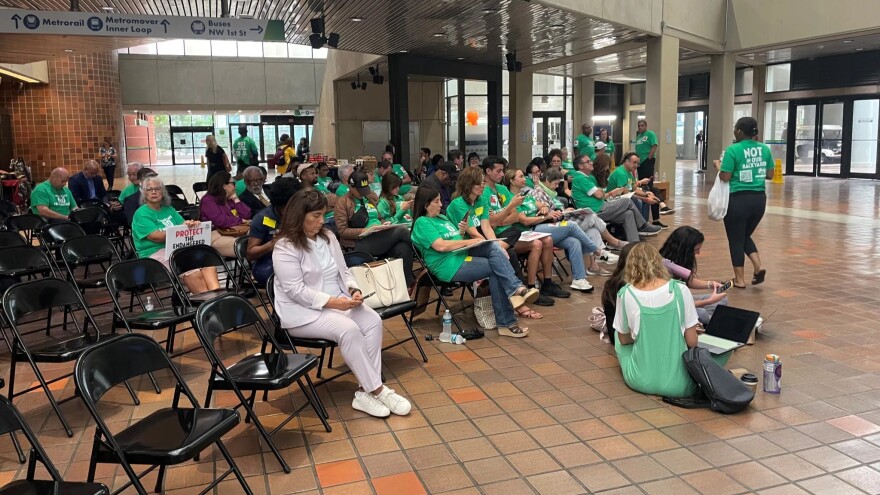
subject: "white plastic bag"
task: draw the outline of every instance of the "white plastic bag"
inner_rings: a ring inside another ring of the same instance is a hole
[[[725,182],[720,179],[720,173],[715,177],[715,183],[708,196],[708,215],[711,220],[722,220],[727,213],[729,197],[729,183]]]

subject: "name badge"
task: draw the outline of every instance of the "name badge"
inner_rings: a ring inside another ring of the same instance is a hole
[[[276,228],[276,224],[277,224],[276,220],[268,217],[264,217],[263,220],[262,224],[272,229]]]
[[[464,261],[467,262],[468,262],[472,261],[472,257],[471,256],[467,256]]]

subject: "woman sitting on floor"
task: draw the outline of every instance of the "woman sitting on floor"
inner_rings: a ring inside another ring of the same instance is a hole
[[[713,290],[708,294],[693,295],[700,324],[708,325],[716,306],[721,305],[728,305],[728,299],[724,293],[718,293],[717,288],[722,285],[718,282],[701,280],[696,275],[697,265],[696,256],[699,255],[704,241],[704,236],[699,230],[688,226],[683,226],[674,230],[661,247],[660,252],[672,277],[687,284],[688,288],[698,290]]]
[[[696,392],[696,386],[685,367],[681,355],[686,349],[696,347],[698,340],[696,329],[698,320],[692,296],[685,285],[677,281],[670,281],[668,272],[657,249],[649,244],[642,242],[632,247],[626,260],[624,278],[627,284],[618,293],[613,327],[616,331],[615,348],[625,382],[632,389],[643,393],[674,397],[690,397]]]
[[[440,193],[431,187],[422,185],[418,190],[414,202],[414,220],[412,232],[412,241],[422,254],[432,275],[445,282],[462,282],[469,283],[485,279],[489,280],[492,303],[500,336],[520,338],[528,336],[528,328],[519,326],[514,310],[536,299],[539,293],[537,289],[527,289],[515,275],[510,265],[505,252],[495,241],[485,243],[483,238],[464,239],[463,234],[471,227],[464,218],[456,226],[440,213],[441,206]]]
[[[352,371],[361,388],[355,392],[352,408],[376,417],[386,417],[391,414],[408,415],[412,404],[381,383],[383,323],[379,315],[363,303],[363,297],[356,280],[347,267],[340,245],[335,236],[324,227],[324,215],[327,209],[327,199],[321,192],[307,188],[296,193],[286,206],[280,231],[272,255],[275,274],[275,307],[282,326],[292,337],[328,339],[337,343],[346,363]]]

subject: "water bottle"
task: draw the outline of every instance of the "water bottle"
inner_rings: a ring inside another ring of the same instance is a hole
[[[781,393],[781,383],[782,367],[780,357],[774,354],[767,354],[763,362],[763,388],[764,392],[776,394]]]
[[[463,344],[467,341],[466,340],[465,338],[458,334],[452,334],[451,339],[451,343],[459,345]]]
[[[442,320],[442,330],[439,339],[441,342],[448,343],[452,342],[452,335],[451,331],[452,323],[452,316],[449,310],[447,309],[444,314]]]
[[[667,175],[665,171],[661,173],[661,180],[662,182],[666,182],[667,180]]]
[[[146,311],[151,311],[155,308],[151,300],[151,296],[147,296],[146,303],[145,301],[144,307]]]

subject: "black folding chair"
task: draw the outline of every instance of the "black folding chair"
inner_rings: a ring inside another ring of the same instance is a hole
[[[155,331],[167,327],[166,352],[172,355],[178,326],[193,322],[195,311],[185,303],[185,297],[181,295],[177,284],[161,262],[150,258],[140,258],[114,264],[107,269],[105,281],[115,309],[113,317],[112,328],[124,328],[129,332],[136,330]],[[130,298],[127,312],[126,306],[120,299],[125,292]],[[193,348],[175,355],[179,355],[197,349]],[[164,293],[170,293],[170,299],[163,297]],[[153,309],[147,309],[148,303]]]
[[[37,275],[43,275],[50,276],[55,274],[55,268],[45,252],[36,247],[28,245],[20,246],[8,247],[0,249],[0,276],[10,277],[18,279],[24,277],[33,278]]]
[[[232,288],[222,288],[198,294],[187,294],[187,290],[182,290],[188,304],[194,307],[215,297],[229,293],[239,293],[239,288],[233,272],[226,264],[223,258],[216,249],[208,245],[194,245],[174,250],[169,259],[169,264],[172,273],[178,281],[184,273],[194,270],[206,268],[215,268],[219,277],[225,274],[227,287],[232,286]]]
[[[69,437],[74,435],[58,405],[76,397],[70,397],[58,402],[48,387],[51,384],[71,376],[70,372],[47,381],[36,363],[62,363],[74,361],[88,348],[98,342],[101,338],[97,325],[77,290],[66,281],[54,277],[50,277],[17,284],[9,288],[3,296],[3,309],[12,334],[12,347],[8,396],[10,400],[17,396],[42,388]],[[19,329],[20,325],[34,322],[33,318],[25,321],[29,315],[47,310],[46,323],[46,333],[50,338],[38,342],[26,343]],[[19,361],[28,361],[39,383],[20,392],[14,391],[16,366]],[[81,310],[86,318],[95,330],[91,333],[85,328],[81,328],[74,317],[69,319],[75,327],[77,332],[67,332],[66,313]],[[59,338],[52,338],[52,309],[61,308],[65,315],[65,322],[60,326],[65,335]],[[132,397],[137,403],[137,397],[129,387]]]
[[[0,230],[0,248],[3,248],[19,246],[27,246],[26,239],[17,232],[4,230]]]
[[[139,495],[148,495],[140,479],[158,467],[158,478],[154,491],[162,493],[166,468],[194,459],[212,444],[216,445],[229,466],[227,471],[214,479],[202,494],[209,492],[230,474],[234,474],[245,494],[253,494],[238,467],[221,440],[222,436],[231,431],[241,420],[236,410],[201,408],[197,400],[168,356],[154,340],[140,334],[126,334],[101,342],[82,354],[75,367],[74,378],[77,389],[96,424],[87,480],[93,482],[98,463],[119,464],[131,480],[116,491],[115,495],[133,486]],[[159,409],[118,432],[111,432],[97,408],[97,404],[111,388],[134,378],[165,369],[170,370],[175,382],[175,393],[170,407]],[[136,473],[131,465],[146,465],[151,466],[141,473]],[[179,407],[181,395],[185,396],[191,407]]]
[[[383,348],[383,351],[403,344],[411,340],[415,343],[425,363],[429,361],[416,334],[411,324],[411,317],[407,318],[407,313],[412,313],[418,304],[414,301],[407,301],[402,303],[396,304],[389,306],[374,308],[383,321],[399,316],[402,318],[410,334],[410,337],[396,342]],[[371,254],[361,251],[352,251],[344,253],[344,256],[347,266],[351,267],[373,262],[377,260]]]
[[[82,228],[77,224],[69,221],[61,221],[48,224],[41,228],[38,235],[42,249],[46,250],[51,256],[50,260],[56,263],[56,267],[60,269],[61,265],[59,258],[58,248],[67,240],[85,236],[86,234]]]
[[[47,455],[36,435],[30,428],[22,415],[6,397],[0,396],[0,434],[11,433],[21,463],[25,463],[25,459],[15,438],[15,432],[20,430],[32,446],[29,456],[26,478],[21,480],[14,481],[0,488],[0,495],[106,495],[110,493],[106,486],[97,483],[65,482],[56,468]],[[42,463],[52,479],[48,480],[34,480],[37,462]]]
[[[274,283],[275,275],[273,274],[266,283],[267,297],[272,306],[267,306],[267,311],[275,327],[275,339],[284,349],[296,352],[296,346],[313,349],[320,349],[321,352],[318,358],[317,378],[322,378],[322,371],[327,349],[331,350],[328,363],[328,368],[333,368],[332,362],[334,351],[337,346],[335,341],[327,339],[307,338],[291,337],[281,325],[280,319],[274,310],[275,300],[275,294]],[[321,383],[340,377],[345,372],[318,383]]]
[[[5,217],[10,217],[18,214],[18,209],[16,205],[10,201],[5,199],[0,199],[0,214],[7,216]]]
[[[170,204],[176,211],[180,212],[193,206],[186,199],[180,198],[172,197]]]
[[[104,204],[101,200],[97,199],[85,199],[78,204],[79,208],[105,208]]]
[[[252,419],[255,426],[286,473],[290,473],[290,468],[272,441],[271,436],[278,432],[307,406],[311,405],[322,422],[327,432],[332,430],[326,419],[328,417],[308,374],[317,364],[317,358],[310,354],[285,353],[265,325],[261,317],[252,304],[240,295],[228,294],[204,303],[197,311],[195,323],[197,334],[207,354],[212,367],[208,382],[205,406],[210,407],[212,395],[215,390],[229,390],[234,392],[240,403],[237,407],[244,407],[247,413],[244,421]],[[263,401],[267,400],[268,391],[289,388],[293,383],[297,383],[308,401],[298,408],[285,420],[270,432],[266,431],[253,409],[257,390],[264,392]],[[227,332],[249,326],[256,327],[258,336],[264,344],[262,353],[250,355],[229,366],[224,364],[224,358],[220,356],[214,346],[216,340]],[[268,353],[264,350],[267,342],[272,344]],[[249,398],[245,398],[243,392],[251,392]],[[303,378],[307,381],[307,386],[302,383]]]
[[[6,225],[9,230],[21,233],[25,238],[29,244],[32,244],[38,231],[46,224],[46,221],[40,216],[32,214],[23,214],[9,217],[6,221]]]
[[[410,323],[419,314],[424,311],[427,307],[436,302],[435,315],[439,315],[439,310],[441,305],[452,314],[452,320],[460,335],[463,331],[455,316],[456,311],[453,311],[444,294],[448,290],[462,290],[459,300],[463,302],[465,291],[469,292],[473,298],[474,296],[471,284],[455,282],[445,282],[438,279],[430,272],[427,264],[416,246],[412,245],[415,260],[421,267],[416,274],[417,286],[415,291],[416,297],[416,304],[412,310],[410,317]],[[426,302],[419,302],[419,295],[423,287],[437,294],[437,297],[432,299],[429,292]],[[463,310],[471,305],[464,305],[458,310]]]
[[[71,212],[69,216],[70,221],[81,226],[85,233],[91,235],[103,234],[110,222],[106,210],[102,207],[94,206],[78,208]]]
[[[246,283],[259,299],[261,305],[268,310],[267,303],[260,291],[266,289],[265,285],[260,283],[254,278],[252,270],[253,265],[247,257],[247,247],[249,236],[242,236],[235,240],[234,247],[238,269],[238,279],[239,287],[244,288]]]
[[[208,188],[207,186],[207,182],[196,182],[192,184],[192,188],[194,195],[194,204],[199,205],[201,197],[198,193],[206,193]]]
[[[188,202],[187,198],[183,190],[178,186],[173,184],[165,185],[166,192],[170,195],[172,199],[177,198],[182,199]]]
[[[59,249],[59,264],[63,264],[64,269],[69,279],[84,296],[86,290],[104,290],[106,286],[106,271],[109,266],[122,260],[122,259],[110,240],[105,237],[95,235],[76,238],[64,242]],[[96,305],[92,304],[92,315],[97,317],[112,313],[112,308],[110,312],[99,313],[95,312]],[[81,269],[82,274],[76,273]]]

